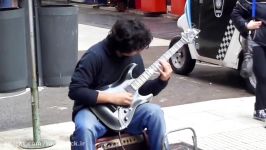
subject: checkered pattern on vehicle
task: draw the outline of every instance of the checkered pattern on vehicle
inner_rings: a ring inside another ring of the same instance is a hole
[[[225,31],[221,44],[220,42],[220,46],[218,50],[218,55],[217,53],[216,57],[218,60],[223,60],[225,56],[231,41],[235,28],[235,27],[232,22],[232,20],[229,20],[229,24],[227,26],[226,33]]]

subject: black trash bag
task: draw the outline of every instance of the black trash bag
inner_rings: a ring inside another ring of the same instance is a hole
[[[244,78],[249,78],[253,73],[253,48],[256,44],[252,39],[250,35],[250,33],[247,38],[248,39],[243,40],[242,46],[243,48],[244,53],[242,54],[244,55],[243,60],[240,71],[240,75]]]

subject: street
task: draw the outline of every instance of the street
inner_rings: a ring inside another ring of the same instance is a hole
[[[192,73],[187,76],[183,76],[174,74],[170,80],[168,85],[161,94],[154,98],[152,102],[158,104],[162,107],[205,101],[219,99],[234,98],[252,96],[252,94],[248,93],[245,89],[244,81],[240,77],[236,70],[225,68],[198,62]],[[176,19],[160,16],[150,17],[127,12],[117,12],[99,9],[81,7],[79,14],[79,24],[107,29],[109,29],[116,20],[123,17],[128,18],[137,18],[143,21],[150,29],[154,37],[159,39],[170,40],[176,35],[181,33],[176,26]],[[28,127],[31,127],[31,99],[30,90],[11,93],[0,94],[0,109],[2,113],[0,115],[0,131],[3,131]],[[54,88],[40,87],[40,115],[41,125],[51,124],[55,123],[71,121],[71,117],[73,101],[70,100],[67,95],[68,91],[67,87]],[[143,56],[145,64],[147,67],[155,61],[164,51],[168,49],[167,45],[159,46],[152,46],[143,52]],[[79,58],[80,58],[85,51],[79,51]],[[92,37],[96,35],[88,35]],[[17,94],[21,94],[14,97]]]

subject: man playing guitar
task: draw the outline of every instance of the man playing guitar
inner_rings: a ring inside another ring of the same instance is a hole
[[[114,84],[119,79],[124,77],[120,75],[129,64],[137,64],[131,72],[132,77],[136,78],[142,74],[145,70],[143,61],[140,53],[150,44],[152,37],[150,31],[146,28],[144,24],[137,20],[129,19],[122,19],[117,21],[116,21],[107,37],[103,40],[91,47],[82,57],[79,61],[75,69],[69,88],[69,97],[74,100],[73,115],[73,120],[75,124],[75,130],[73,134],[74,143],[84,143],[73,147],[76,150],[91,150],[95,149],[95,144],[96,140],[104,135],[109,129],[107,125],[96,115],[91,111],[95,106],[106,105],[112,105],[121,107],[130,107],[135,96],[130,91],[116,92],[105,92],[102,88]],[[144,129],[146,129],[148,135],[149,147],[152,150],[161,150],[163,143],[162,141],[166,131],[165,121],[163,112],[158,105],[149,103],[143,103],[137,107],[132,118],[132,119],[127,127],[123,129],[126,133],[133,134],[141,134]],[[165,60],[159,60],[158,69],[160,73],[159,77],[153,80],[149,80],[139,87],[138,92],[141,95],[147,95],[151,94],[156,95],[165,88],[172,73],[171,65]],[[111,111],[116,111],[116,106],[115,108]]]

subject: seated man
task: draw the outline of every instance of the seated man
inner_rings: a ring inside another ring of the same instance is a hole
[[[75,123],[75,130],[73,134],[73,142],[80,143],[73,147],[74,150],[91,150],[95,149],[95,144],[96,140],[104,135],[109,129],[91,112],[89,108],[100,104],[111,104],[119,106],[130,106],[133,100],[132,93],[123,92],[117,93],[111,93],[97,90],[104,86],[111,84],[118,80],[125,67],[132,63],[136,63],[137,65],[133,71],[133,77],[137,77],[144,72],[144,66],[142,58],[140,54],[150,43],[152,39],[150,31],[146,28],[144,24],[136,20],[125,19],[123,20],[118,20],[114,25],[106,38],[90,48],[83,56],[78,63],[75,69],[69,88],[69,97],[74,100],[73,115],[73,120]],[[165,134],[165,123],[163,111],[161,109],[157,104],[145,103],[139,106],[138,106],[130,123],[124,131],[130,134],[141,134],[144,129],[147,129],[149,145],[151,150],[161,150],[163,143],[162,141]],[[172,72],[170,64],[165,61],[160,61],[161,65],[159,77],[153,80],[148,80],[139,90],[140,95],[146,95],[150,94],[157,95],[167,84]]]

